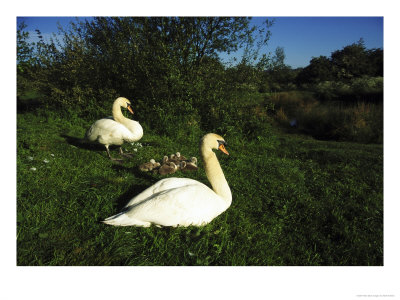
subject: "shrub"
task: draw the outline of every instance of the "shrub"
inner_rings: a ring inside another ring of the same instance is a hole
[[[340,81],[327,81],[321,82],[315,85],[311,89],[315,94],[317,98],[323,101],[328,100],[343,100],[347,102],[355,102],[360,100],[367,101],[373,101],[377,102],[383,100],[383,77],[369,77],[365,76],[360,78],[355,78],[350,81],[346,82]]]

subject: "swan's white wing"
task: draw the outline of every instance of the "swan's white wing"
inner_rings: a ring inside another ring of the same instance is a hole
[[[89,141],[97,141],[103,144],[110,144],[121,145],[125,140],[130,141],[133,137],[132,133],[123,125],[115,121],[111,118],[102,118],[104,119],[97,120],[89,129],[86,136]]]
[[[196,185],[201,185],[205,188],[209,189],[207,186],[200,182],[189,178],[180,178],[172,177],[170,178],[166,178],[159,181],[154,184],[133,198],[127,203],[125,207],[127,207],[139,203],[143,200],[147,199],[153,195],[168,190],[178,188],[183,186]]]
[[[226,203],[208,187],[198,182],[193,180],[191,184],[178,187],[161,190],[153,194],[149,197],[128,206],[124,214],[134,222],[138,221],[146,223],[148,222],[164,226],[177,226],[200,225],[209,223],[214,218],[227,209]]]
[[[143,136],[143,129],[139,122],[129,119],[125,119],[123,125],[131,132],[132,136],[131,135],[131,140],[134,141],[140,140]]]

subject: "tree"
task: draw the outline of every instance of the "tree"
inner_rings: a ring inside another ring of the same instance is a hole
[[[321,56],[312,58],[309,65],[300,71],[296,79],[297,84],[310,83],[316,83],[333,80],[335,76],[333,69],[333,65],[330,59],[325,56]]]
[[[24,30],[27,26],[23,21],[18,25],[17,32],[17,96],[19,96],[27,89],[29,85],[30,73],[29,71],[33,61],[33,47],[28,41],[29,37],[29,33]]]
[[[371,49],[367,51],[367,57],[369,64],[369,69],[368,75],[373,76],[378,76],[383,77],[383,50],[379,48],[377,49]]]
[[[285,64],[285,60],[286,56],[283,47],[277,47],[274,52],[273,57],[264,55],[260,60],[257,66],[258,72],[257,76],[259,79],[259,92],[276,91],[289,90],[295,87],[293,84],[296,73],[291,68],[291,67]]]
[[[368,57],[364,41],[362,38],[358,42],[345,47],[341,50],[336,51],[331,54],[331,61],[333,65],[336,70],[336,77],[339,79],[350,79],[356,77],[360,77],[369,73],[368,70],[369,66]]]
[[[297,84],[302,84],[306,83],[311,84],[315,84],[326,81],[344,81],[349,82],[356,78],[359,78],[365,76],[383,76],[383,49],[375,49],[367,50],[362,38],[356,43],[346,46],[341,50],[334,51],[329,59],[325,56],[321,56],[317,58],[313,58],[308,66],[303,69],[298,75],[296,79]]]
[[[80,107],[83,115],[93,113],[92,107],[108,107],[109,100],[119,95],[134,99],[136,108],[140,110],[150,123],[162,130],[168,130],[163,124],[174,124],[174,121],[162,119],[178,117],[192,119],[204,112],[205,103],[210,103],[214,106],[226,104],[232,89],[226,83],[225,70],[219,59],[219,52],[233,52],[243,45],[248,46],[260,41],[259,35],[264,32],[264,42],[268,37],[267,29],[250,26],[250,18],[204,17],[189,18],[163,17],[98,17],[89,21],[72,23],[68,30],[60,29],[61,38],[57,48],[53,42],[46,49],[46,55],[41,57],[39,83],[42,93],[49,103],[61,103]]]

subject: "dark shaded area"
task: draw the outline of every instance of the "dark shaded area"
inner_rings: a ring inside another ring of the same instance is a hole
[[[31,98],[17,97],[16,103],[17,105],[17,113],[24,113],[34,111],[40,108],[44,105],[40,98],[34,97],[36,98]]]
[[[113,164],[111,167],[116,170],[127,170],[138,178],[144,178],[150,182],[150,184],[135,184],[131,185],[129,189],[125,193],[121,195],[114,201],[115,205],[115,214],[121,212],[123,208],[132,198],[136,196],[159,180],[156,178],[150,175],[145,172],[140,171],[137,166],[133,167],[127,167],[123,165]]]
[[[97,143],[91,143],[87,142],[82,138],[75,137],[66,135],[64,134],[59,135],[64,138],[67,143],[78,148],[87,150],[98,151],[104,151],[106,154],[106,151],[105,146]],[[115,146],[110,146],[110,150],[112,148],[118,148]]]

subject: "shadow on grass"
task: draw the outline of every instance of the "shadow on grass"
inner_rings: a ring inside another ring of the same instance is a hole
[[[148,184],[139,184],[133,185],[123,194],[119,198],[115,200],[116,206],[117,211],[120,212],[125,205],[134,197],[152,185],[159,180],[159,179],[151,175],[152,174],[140,171],[137,166],[131,167],[126,166],[122,164],[114,164],[110,167],[115,170],[126,170],[133,174],[136,178],[140,178],[145,180],[149,182]]]
[[[122,164],[114,164],[110,167],[118,171],[119,170],[123,170],[127,171],[131,173],[136,177],[138,178],[142,178],[150,182],[149,186],[153,184],[157,181],[160,180],[151,175],[153,173],[149,172],[146,172],[140,171],[138,166],[126,166]]]
[[[89,150],[98,151],[106,151],[104,145],[86,142],[84,139],[70,136],[63,134],[59,135],[64,138],[68,144],[69,144],[78,148]]]
[[[44,105],[43,104],[40,98],[30,97],[18,97],[17,95],[17,113],[24,113],[34,111],[42,107]]]
[[[93,151],[98,152],[108,159],[106,152],[106,149],[104,145],[96,143],[92,143],[88,142],[81,138],[74,137],[63,134],[59,135],[64,138],[68,144],[78,148]],[[110,148],[110,152],[115,150],[119,148],[119,146],[116,146],[110,145],[109,150]],[[118,164],[117,160],[115,163]],[[110,155],[114,156],[113,154]]]
[[[85,149],[85,150],[98,151],[106,152],[105,146],[101,144],[97,143],[93,143],[85,141],[83,138],[75,137],[64,134],[60,134],[61,137],[65,139],[67,143],[78,148]],[[148,142],[144,142],[142,143],[144,147],[157,147],[161,144],[160,143],[152,141]],[[119,148],[119,146],[114,145],[110,145],[109,147],[110,151],[114,150]]]
[[[148,185],[140,184],[136,185],[132,185],[125,193],[121,195],[115,200],[114,201],[116,205],[115,210],[116,208],[116,213],[123,211],[124,206],[133,198],[142,192],[149,187]]]
[[[81,138],[74,137],[63,134],[59,135],[64,138],[68,144],[77,148],[96,152],[98,154],[104,157],[104,159],[111,161],[108,157],[107,154],[105,146],[101,144],[88,142]],[[117,156],[119,152],[114,153],[114,150],[119,148],[119,146],[110,145],[109,149],[112,157],[117,158],[119,158]],[[126,161],[113,161],[112,160],[113,164],[120,165],[124,163]]]

